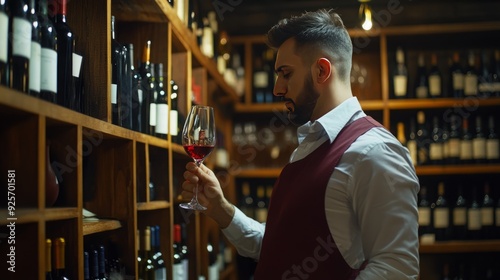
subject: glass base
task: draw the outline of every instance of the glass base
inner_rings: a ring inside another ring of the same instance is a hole
[[[200,204],[196,202],[190,201],[192,202],[186,203],[181,203],[179,206],[182,208],[192,210],[202,211],[207,209],[207,208]]]

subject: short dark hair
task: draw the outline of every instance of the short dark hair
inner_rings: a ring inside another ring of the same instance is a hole
[[[340,79],[345,81],[349,81],[352,62],[352,53],[353,51],[352,42],[340,16],[332,10],[320,9],[314,12],[306,12],[299,16],[294,16],[281,20],[267,32],[267,38],[268,44],[271,48],[278,49],[287,39],[294,37],[297,48],[296,52],[301,50],[304,47],[312,47],[313,51],[316,48],[326,51],[331,57],[336,68]]]

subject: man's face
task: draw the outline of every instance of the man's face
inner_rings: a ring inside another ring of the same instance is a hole
[[[295,42],[292,38],[282,44],[278,50],[275,66],[278,75],[276,81],[274,89],[274,95],[283,97],[286,106],[289,112],[288,117],[292,123],[299,126],[309,121],[314,110],[319,94],[314,87],[311,70],[312,65],[304,64],[304,58],[296,54],[294,46]]]

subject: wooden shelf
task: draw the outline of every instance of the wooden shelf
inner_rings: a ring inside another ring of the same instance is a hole
[[[84,221],[83,224],[83,236],[101,232],[114,230],[122,227],[121,222],[117,220],[109,220],[101,219],[98,221]]]
[[[496,97],[488,98],[472,97],[461,99],[447,98],[425,99],[408,99],[402,100],[392,99],[388,101],[387,105],[389,109],[398,110],[408,110],[442,108],[469,107],[477,107],[500,106],[500,98]]]
[[[10,222],[14,222],[17,224],[38,222],[42,217],[42,215],[37,208],[22,208],[16,209],[15,214],[16,215],[11,216],[7,213],[9,213],[7,209],[8,208],[1,208],[0,211],[0,225],[6,225],[10,223]]]
[[[500,252],[500,240],[479,240],[477,241],[451,241],[437,242],[434,244],[425,245],[421,245],[419,250],[421,254],[452,253],[465,253],[488,252]]]
[[[162,209],[166,209],[170,207],[170,203],[166,201],[151,201],[149,202],[138,202],[137,205],[137,210],[140,211],[145,211]]]
[[[235,173],[235,177],[240,178],[277,178],[281,172],[281,168],[257,168],[255,169],[241,169],[236,175]]]
[[[480,174],[489,174],[491,173],[496,174],[500,174],[500,164],[487,164],[475,165],[464,165],[434,166],[417,166],[416,169],[417,175],[450,175],[457,174],[455,175]]]
[[[53,208],[46,208],[44,212],[44,217],[46,221],[51,221],[68,219],[75,218],[79,217],[81,215],[81,211],[78,208],[74,207],[64,207],[58,208],[60,207],[57,207]]]

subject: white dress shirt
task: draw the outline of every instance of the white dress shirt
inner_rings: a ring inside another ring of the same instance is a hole
[[[393,279],[397,280],[408,279],[417,279],[419,271],[417,194],[419,190],[419,181],[407,150],[390,132],[383,128],[373,128],[358,138],[346,151],[331,176],[325,192],[325,212],[330,232],[346,262],[353,268],[359,268],[365,260],[369,262],[356,279],[362,280]],[[366,115],[362,110],[357,98],[353,96],[314,122],[308,122],[297,129],[299,145],[290,158],[290,163],[304,158],[326,141],[333,142],[343,127],[353,121]],[[222,231],[235,246],[240,254],[258,260],[265,229],[265,225],[245,216],[237,207],[230,225]]]

